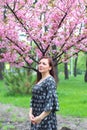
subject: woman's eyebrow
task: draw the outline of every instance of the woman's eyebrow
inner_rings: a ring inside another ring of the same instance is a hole
[[[46,63],[44,62],[42,63],[46,65]]]

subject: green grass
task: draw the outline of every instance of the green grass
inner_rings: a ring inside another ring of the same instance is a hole
[[[16,105],[14,106],[22,107],[29,108],[30,101],[31,97],[30,95],[28,96],[29,95],[23,96],[24,95],[19,96],[21,95],[11,96],[6,96],[6,94],[5,90],[6,92],[3,81],[0,81],[0,103],[9,104]]]
[[[11,125],[5,125],[4,127],[3,125],[3,130],[15,130],[15,126]]]
[[[84,77],[82,76],[77,76],[76,78],[74,77],[70,77],[70,79],[69,80],[65,80],[63,79],[59,81],[58,93],[59,97],[60,107],[60,111],[58,113],[63,115],[65,116],[69,115],[79,117],[87,117],[87,83],[84,82]]]
[[[68,116],[83,117],[87,117],[87,83],[84,82],[84,79],[82,75],[80,75],[75,78],[76,77],[70,77],[70,79],[68,80],[64,80],[63,76],[60,76],[60,78],[57,90],[59,101],[60,107],[60,111],[56,113],[63,115],[64,116],[70,115]],[[29,108],[30,99],[31,97],[30,95],[24,96],[5,96],[5,93],[4,84],[2,80],[0,83],[0,102],[6,104],[10,104],[21,107]]]

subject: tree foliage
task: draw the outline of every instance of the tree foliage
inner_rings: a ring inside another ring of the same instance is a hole
[[[0,55],[0,62],[8,62],[12,65],[18,67],[23,67],[37,71],[38,70],[34,67],[36,62],[37,64],[38,62],[38,58],[39,58],[45,55],[51,56],[53,58],[55,65],[56,65],[63,62],[67,62],[70,57],[74,56],[81,51],[87,52],[87,30],[84,25],[87,24],[87,21],[85,8],[87,3],[83,0],[30,0],[0,0],[0,49],[3,51]],[[19,37],[22,33],[25,37],[24,41]]]

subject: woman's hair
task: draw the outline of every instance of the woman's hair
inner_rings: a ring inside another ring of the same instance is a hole
[[[39,61],[43,59],[48,59],[49,67],[50,65],[51,69],[49,72],[50,72],[50,75],[52,75],[56,81],[56,79],[55,70],[52,58],[51,57],[43,56]],[[37,83],[42,77],[42,76],[40,72],[38,70],[37,75]]]

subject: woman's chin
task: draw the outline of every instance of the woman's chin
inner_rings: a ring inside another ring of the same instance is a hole
[[[43,73],[43,71],[38,71],[41,73]]]
[[[40,73],[44,72],[42,71],[44,70],[39,70]]]

